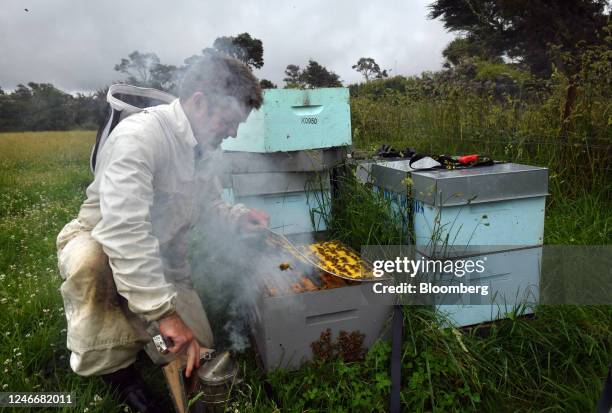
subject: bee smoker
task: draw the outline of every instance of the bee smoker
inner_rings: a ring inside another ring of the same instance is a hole
[[[234,386],[240,383],[238,366],[234,361],[230,351],[224,351],[218,354],[213,349],[202,349],[201,356],[201,366],[190,379],[185,379],[184,372],[187,357],[183,355],[175,358],[163,367],[164,375],[177,413],[211,413],[224,412],[226,405],[230,402]],[[153,343],[159,353],[168,354],[168,349],[171,344],[159,333],[153,337]],[[190,397],[195,399],[190,408],[188,408]]]
[[[239,384],[240,380],[238,376],[238,366],[232,358],[230,351],[224,351],[207,361],[198,369],[197,374],[198,381],[194,394],[197,399],[190,411],[193,413],[215,413],[225,411],[225,406],[231,401],[232,391],[235,385]]]

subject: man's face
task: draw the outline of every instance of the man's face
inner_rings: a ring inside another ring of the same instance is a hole
[[[216,104],[203,100],[192,102],[187,110],[190,122],[194,135],[200,144],[213,148],[217,148],[225,138],[231,137],[236,138],[239,124],[246,120],[250,112],[245,106],[238,103],[235,99],[225,98]]]
[[[211,125],[211,138],[208,143],[214,147],[218,147],[225,138],[236,138],[239,124],[245,122],[250,112],[243,108],[231,107],[235,105],[231,105],[229,107],[213,109],[213,112],[209,120]]]

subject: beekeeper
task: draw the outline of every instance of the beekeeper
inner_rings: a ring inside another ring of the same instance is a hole
[[[184,74],[179,89],[179,98],[168,104],[152,107],[122,120],[111,133],[98,154],[94,180],[87,189],[87,198],[75,219],[64,227],[57,239],[59,267],[64,281],[61,287],[67,321],[67,347],[71,351],[70,366],[78,374],[84,376],[101,375],[133,409],[148,412],[158,411],[133,365],[137,355],[151,340],[151,329],[155,328],[172,342],[171,353],[186,352],[188,356],[187,377],[199,364],[200,347],[213,346],[213,334],[200,301],[192,286],[187,251],[188,230],[195,213],[216,219],[221,218],[238,231],[256,231],[268,225],[267,214],[240,205],[230,206],[219,199],[220,192],[209,173],[199,174],[198,164],[227,137],[235,137],[240,123],[245,121],[251,110],[261,106],[262,96],[258,81],[243,63],[221,54],[206,54]]]

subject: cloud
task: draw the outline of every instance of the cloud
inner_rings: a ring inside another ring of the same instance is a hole
[[[303,2],[275,0],[264,1],[226,0],[214,3],[195,0],[174,1],[150,0],[87,2],[76,0],[4,0],[0,15],[0,49],[2,56],[0,67],[0,87],[12,90],[17,84],[32,81],[53,83],[64,90],[85,91],[95,90],[122,78],[112,67],[134,50],[157,53],[163,63],[180,65],[184,59],[211,45],[216,37],[247,32],[263,41],[265,66],[255,74],[281,84],[286,65],[291,63],[304,66],[311,57],[340,75],[344,83],[359,81],[361,76],[350,67],[361,57],[373,57],[384,68],[392,69],[392,74],[410,75],[441,68],[441,51],[452,38],[439,22],[426,19],[428,1],[357,2],[348,0]]]

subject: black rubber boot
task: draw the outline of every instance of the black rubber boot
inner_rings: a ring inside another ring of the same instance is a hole
[[[131,365],[125,368],[109,374],[101,376],[104,381],[112,390],[117,392],[121,401],[130,407],[133,412],[148,413],[163,413],[156,404],[154,398],[134,365]]]

